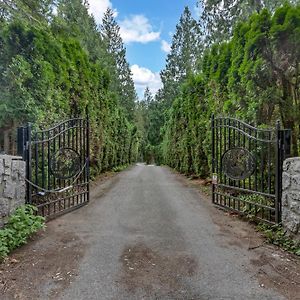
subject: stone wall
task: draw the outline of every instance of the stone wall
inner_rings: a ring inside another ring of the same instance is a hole
[[[26,190],[25,179],[25,161],[23,161],[21,157],[12,156],[8,155],[0,155],[0,228],[4,225],[8,217],[15,209],[21,205],[25,204],[25,194]]]
[[[290,158],[284,161],[283,170],[282,186],[283,190],[282,199],[282,220],[283,226],[287,229],[289,233],[295,237],[300,240],[300,157],[296,157],[294,158]]]

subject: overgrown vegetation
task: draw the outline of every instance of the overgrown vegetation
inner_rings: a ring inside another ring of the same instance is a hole
[[[7,224],[4,228],[0,229],[0,261],[5,257],[13,250],[22,245],[26,244],[29,237],[40,229],[44,228],[45,224],[44,225],[45,220],[43,217],[36,215],[37,208],[33,206],[29,205],[25,205],[16,209],[16,211],[10,216]]]
[[[12,145],[9,141],[9,133],[16,131],[16,127],[31,121],[35,127],[47,127],[52,124],[72,116],[84,116],[86,106],[89,106],[91,130],[91,164],[93,175],[123,164],[128,164],[137,159],[140,141],[140,135],[136,128],[134,118],[135,102],[137,98],[128,62],[126,60],[126,50],[121,39],[118,25],[114,19],[113,11],[108,9],[103,18],[103,25],[98,28],[93,17],[89,15],[87,1],[75,0],[19,1],[5,1],[0,3],[0,133],[5,152],[10,152]]]
[[[299,256],[300,256],[300,241],[293,240],[290,236],[288,236],[286,232],[281,225],[269,225],[264,223],[260,223],[257,227],[259,231],[261,231],[267,239],[268,242],[270,243],[278,246],[286,251],[290,252]]]
[[[113,172],[120,172],[128,168],[130,166],[128,165],[122,165],[114,167],[112,169]]]
[[[260,205],[268,207],[270,207],[274,206],[274,200],[270,198],[263,196],[255,194],[247,194],[243,195],[239,195],[239,199],[243,202],[239,205],[241,206],[241,210],[249,220],[256,220],[256,217],[259,216],[264,215],[262,207],[260,207]]]
[[[150,145],[160,148],[158,160],[186,174],[193,174],[204,178],[209,175],[211,151],[210,142],[210,120],[211,114],[233,116],[255,125],[274,127],[276,120],[280,119],[283,127],[292,129],[293,135],[292,155],[297,156],[299,148],[300,96],[300,7],[298,1],[249,1],[245,0],[235,1],[233,6],[228,0],[220,11],[219,5],[221,1],[207,1],[199,1],[204,9],[199,23],[195,22],[186,8],[177,26],[170,52],[165,69],[162,73],[163,87],[154,98],[152,106],[148,106],[147,116],[156,114],[157,123],[152,124],[152,128],[159,127],[153,131],[158,139],[154,143],[148,138]],[[196,46],[192,36],[194,32],[200,33],[197,38],[202,42]],[[180,68],[181,64],[188,68]]]

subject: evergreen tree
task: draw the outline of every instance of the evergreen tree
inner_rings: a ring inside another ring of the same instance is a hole
[[[211,113],[231,116],[262,127],[274,127],[276,120],[280,119],[284,128],[292,128],[292,154],[298,157],[299,149],[300,89],[300,75],[298,66],[300,61],[300,38],[299,34],[300,22],[300,6],[285,4],[272,13],[266,9],[252,15],[247,21],[241,22],[235,28],[231,39],[222,43],[213,45],[205,50],[201,63],[201,73],[191,77],[181,86],[181,92],[167,111],[168,117],[163,129],[164,135],[162,146],[164,162],[184,173],[206,177],[209,173],[209,164],[211,160],[210,119]]]
[[[56,4],[56,0],[13,0],[15,1],[9,0],[3,0],[0,4],[0,20],[4,18],[15,18],[22,19],[23,22],[30,22],[41,23],[49,21],[53,15],[53,9]]]
[[[114,17],[114,13],[112,9],[108,8],[103,17],[101,27],[101,31],[107,50],[110,55],[112,65],[108,66],[112,79],[111,83],[113,88],[117,93],[120,103],[125,110],[128,118],[132,120],[134,111],[135,103],[137,97],[132,78],[132,74],[128,63],[126,59],[126,50],[124,46],[123,41],[120,34],[120,28],[116,21]]]
[[[240,21],[245,21],[252,14],[256,12],[259,13],[264,8],[266,8],[272,12],[281,5],[287,1],[285,0],[231,0],[227,1],[221,0],[198,0],[198,6],[200,11],[202,12],[200,18],[201,25],[205,34],[205,40],[207,44],[210,44],[227,40],[231,37],[235,25]],[[299,3],[299,0],[290,0],[290,2]]]
[[[99,172],[107,170],[122,164],[128,164],[136,159],[141,138],[137,133],[136,126],[128,121],[123,109],[117,99],[116,93],[109,84],[112,79],[104,66],[113,66],[99,30],[96,25],[94,19],[88,13],[88,6],[86,1],[76,0],[60,0],[57,7],[57,13],[49,17],[47,9],[43,10],[43,5],[56,2],[23,0],[11,1],[5,0],[5,5],[0,4],[0,101],[0,151],[11,152],[10,135],[16,132],[16,127],[32,121],[34,131],[40,127],[47,128],[53,124],[71,116],[84,116],[86,106],[89,105],[91,136],[90,134],[91,166],[92,176]]]
[[[172,40],[171,50],[167,57],[165,69],[161,73],[161,77],[163,85],[162,93],[167,107],[169,107],[174,99],[178,94],[180,85],[187,77],[195,72],[197,60],[199,59],[202,52],[202,37],[199,24],[194,20],[188,7],[185,7],[184,11],[180,18],[179,22],[176,27],[176,31]]]
[[[143,102],[144,102],[146,107],[149,107],[151,103],[153,100],[153,96],[151,92],[150,91],[149,87],[147,86],[145,89],[143,98]]]
[[[57,14],[51,24],[53,33],[55,34],[59,34],[65,37],[74,37],[80,40],[81,46],[88,52],[90,60],[95,61],[105,62],[107,59],[107,55],[104,43],[101,36],[94,19],[88,12],[88,2],[80,0],[58,0],[57,9]]]

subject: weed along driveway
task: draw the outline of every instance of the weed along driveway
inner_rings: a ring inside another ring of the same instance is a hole
[[[91,202],[82,208],[49,222],[46,231],[37,235],[32,242],[16,251],[1,265],[0,278],[1,299],[167,299],[259,299],[300,299],[300,264],[297,258],[265,243],[252,226],[213,207],[208,199],[204,196],[182,176],[172,173],[168,168],[138,164],[114,177],[94,184],[91,194]]]

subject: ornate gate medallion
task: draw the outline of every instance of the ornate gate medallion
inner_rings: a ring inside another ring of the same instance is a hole
[[[222,160],[222,169],[225,174],[230,178],[234,180],[243,180],[251,176],[255,170],[256,164],[255,159],[251,153],[247,149],[238,147],[227,150],[223,155]]]
[[[61,148],[53,155],[50,166],[53,176],[59,179],[69,179],[76,176],[80,171],[80,157],[79,155],[74,149],[70,148]]]

